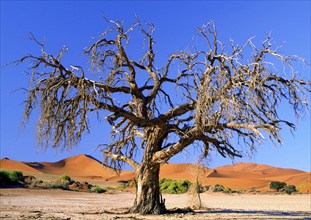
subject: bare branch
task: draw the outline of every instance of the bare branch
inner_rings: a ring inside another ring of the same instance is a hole
[[[127,163],[127,164],[131,165],[134,170],[136,170],[139,166],[139,164],[134,160],[123,155],[118,154],[120,155],[113,154],[110,152],[106,150],[102,150],[102,152],[112,159],[115,160],[120,160]]]
[[[294,130],[294,123],[283,119],[279,109],[281,103],[292,109],[296,117],[300,118],[308,108],[311,82],[301,78],[295,69],[295,62],[307,63],[298,56],[284,56],[278,52],[280,47],[274,47],[269,32],[260,45],[256,47],[253,36],[240,46],[230,40],[229,49],[219,40],[215,25],[212,21],[205,24],[198,30],[206,48],[200,49],[195,48],[177,51],[169,55],[166,62],[160,68],[156,66],[156,59],[154,35],[155,28],[153,24],[143,23],[138,19],[131,25],[127,27],[123,22],[106,19],[109,27],[84,52],[88,55],[93,75],[86,71],[81,65],[71,65],[68,69],[61,60],[68,48],[64,46],[55,56],[45,51],[44,42],[40,42],[31,34],[31,39],[42,49],[39,56],[29,55],[22,57],[18,62],[31,61],[32,76],[23,118],[27,120],[35,107],[41,108],[37,129],[39,144],[48,147],[72,147],[79,142],[83,134],[90,131],[88,117],[91,112],[97,112],[99,119],[105,112],[107,121],[112,128],[111,135],[111,143],[106,145],[105,152],[107,157],[137,166],[138,162],[132,161],[138,149],[143,149],[142,163],[163,163],[196,141],[203,143],[203,152],[207,152],[212,146],[223,156],[235,157],[241,155],[238,146],[247,145],[251,151],[264,138],[268,138],[274,142],[282,143],[280,131],[285,125]],[[142,45],[133,45],[142,52],[133,55],[129,46],[139,34],[143,39]],[[283,68],[282,72],[276,68],[281,65]]]

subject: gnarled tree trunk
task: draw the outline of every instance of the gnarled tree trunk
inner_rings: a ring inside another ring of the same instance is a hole
[[[154,164],[152,165],[148,164],[143,164],[137,172],[136,170],[136,198],[133,206],[130,210],[130,212],[138,213],[143,214],[160,214],[166,212],[165,206],[160,193],[159,180],[159,176],[160,164]]]
[[[154,153],[160,150],[162,142],[162,139],[158,137],[161,136],[159,129],[153,129],[145,134],[148,134],[146,147],[141,165],[138,166],[135,171],[136,189],[136,198],[133,206],[130,210],[130,212],[144,214],[160,214],[166,212],[164,201],[161,196],[159,184],[159,180],[160,164],[152,161]]]

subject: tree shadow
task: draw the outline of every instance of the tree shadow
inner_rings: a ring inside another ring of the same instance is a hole
[[[303,219],[309,219],[311,220],[311,212],[305,212],[299,211],[295,212],[281,211],[272,211],[252,210],[243,210],[223,209],[207,209],[209,210],[204,210],[196,211],[197,214],[238,214],[259,215],[263,215],[278,216],[297,217],[307,217]]]
[[[218,214],[231,214],[240,215],[241,218],[243,218],[243,215],[249,217],[249,215],[260,216],[281,216],[288,217],[291,219],[298,219],[311,220],[311,212],[306,212],[300,211],[296,212],[282,211],[274,211],[252,210],[245,210],[223,209],[211,209],[207,208],[200,210],[194,210],[188,207],[184,208],[174,208],[166,210],[166,213],[161,214],[166,217],[175,216],[181,214],[182,216],[187,215],[197,216],[201,215]],[[130,219],[144,219],[144,215],[141,216],[137,213],[129,213],[129,209],[125,208],[116,209],[106,210],[100,213],[103,214],[116,215],[113,219],[123,219],[121,218]],[[129,214],[132,215],[134,216],[129,216]]]

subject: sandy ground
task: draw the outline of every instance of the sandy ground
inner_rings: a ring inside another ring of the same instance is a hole
[[[20,189],[0,189],[0,218],[5,219],[106,219],[203,219],[303,219],[311,219],[311,194],[295,195],[230,195],[218,193],[205,193],[201,194],[202,200],[206,208],[197,211],[193,213],[181,214],[169,214],[158,216],[131,214],[115,214],[119,212],[126,210],[132,205],[135,195],[131,193],[107,193],[101,194],[74,192],[58,190],[42,190]],[[182,194],[178,195],[164,195],[167,208],[171,209],[175,207],[181,208],[189,206],[189,200],[191,197],[187,194]]]

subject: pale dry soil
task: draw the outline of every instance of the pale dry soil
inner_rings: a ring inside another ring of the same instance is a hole
[[[202,200],[206,208],[190,213],[175,213],[158,216],[131,214],[120,214],[120,212],[127,210],[132,204],[135,197],[133,193],[126,192],[108,193],[100,194],[75,192],[59,190],[46,190],[24,189],[0,189],[0,218],[3,219],[137,219],[141,220],[146,219],[228,219],[311,219],[311,194],[285,195],[259,195],[233,194],[229,195],[220,193],[205,193],[201,194]],[[168,209],[188,207],[191,196],[188,194],[181,194],[177,195],[163,195],[166,201],[166,205]]]

